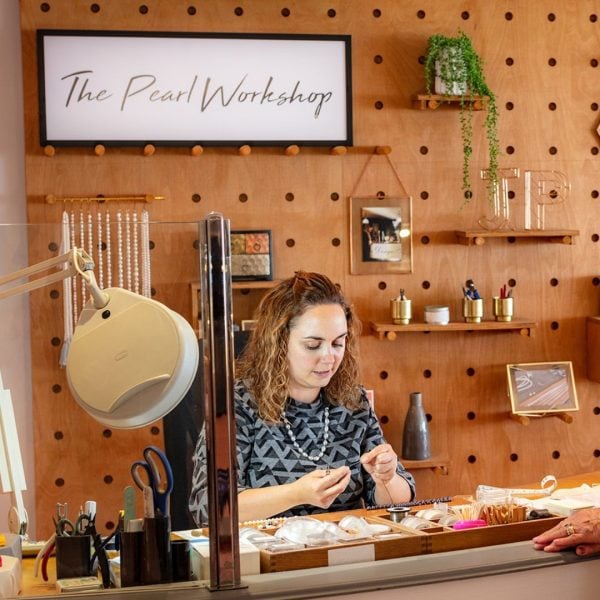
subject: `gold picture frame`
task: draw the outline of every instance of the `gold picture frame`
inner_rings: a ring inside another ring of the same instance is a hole
[[[412,197],[350,197],[350,233],[351,273],[360,275],[388,273],[411,273],[413,268],[412,255]]]
[[[513,414],[528,415],[575,411],[579,409],[571,360],[562,362],[550,362],[507,364],[507,370],[510,400]]]

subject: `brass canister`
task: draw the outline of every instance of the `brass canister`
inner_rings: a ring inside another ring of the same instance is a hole
[[[503,298],[495,296],[493,298],[493,314],[496,321],[506,322],[510,322],[512,320],[514,313],[514,298],[511,297]]]
[[[464,321],[468,323],[479,323],[482,321],[484,312],[484,302],[482,298],[475,299],[465,298],[463,300],[463,313]]]
[[[392,319],[394,324],[398,324],[405,325],[409,324],[412,317],[411,306],[411,300],[407,299],[394,299],[390,301]]]

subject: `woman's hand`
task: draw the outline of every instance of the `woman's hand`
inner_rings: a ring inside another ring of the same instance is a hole
[[[577,554],[581,556],[588,555],[600,552],[600,508],[579,510],[547,531],[533,538],[534,548],[550,552],[557,552],[575,546]]]
[[[321,470],[316,470],[301,477],[292,484],[297,501],[295,504],[310,504],[324,509],[329,508],[333,502],[346,488],[350,480],[350,469],[346,465],[329,471]]]
[[[387,444],[381,444],[361,456],[361,462],[364,468],[371,476],[377,485],[385,485],[391,481],[395,475],[398,462],[398,458],[391,445]]]

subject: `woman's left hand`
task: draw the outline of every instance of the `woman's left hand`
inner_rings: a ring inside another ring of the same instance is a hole
[[[361,456],[361,462],[366,471],[370,474],[376,484],[386,484],[392,480],[395,475],[398,462],[398,458],[391,445],[387,444],[381,444]]]

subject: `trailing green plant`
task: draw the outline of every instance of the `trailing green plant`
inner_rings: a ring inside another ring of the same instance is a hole
[[[460,96],[460,116],[461,136],[463,149],[462,188],[468,201],[473,196],[469,170],[473,149],[472,145],[473,133],[472,121],[473,99],[476,95],[487,97],[487,111],[484,125],[488,144],[489,164],[487,178],[488,199],[492,202],[497,189],[499,148],[498,129],[498,112],[495,95],[487,84],[483,71],[482,61],[474,49],[470,38],[462,31],[455,38],[437,34],[429,37],[424,65],[427,93],[432,94],[432,85],[437,74],[446,87],[446,96],[450,97],[454,82],[467,88]]]

